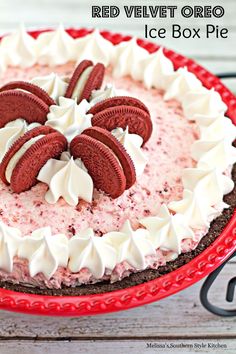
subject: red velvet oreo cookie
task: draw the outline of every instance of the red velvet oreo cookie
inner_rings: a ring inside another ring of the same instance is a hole
[[[8,123],[19,118],[25,119],[29,124],[35,122],[42,124],[46,122],[47,115],[49,111],[49,105],[45,103],[42,99],[35,95],[34,94],[19,90],[8,90],[0,92],[0,128],[4,127]]]
[[[73,73],[71,78],[70,79],[65,95],[66,98],[71,98],[78,81],[82,74],[88,67],[93,66],[93,62],[89,60],[83,60],[83,61],[79,63]]]
[[[136,98],[127,96],[115,96],[117,97],[108,98],[94,105],[88,112],[89,113],[94,115],[99,112],[108,108],[124,105],[138,108],[144,111],[149,115],[150,115],[149,111],[145,104],[143,102]]]
[[[11,163],[12,171],[10,181],[11,187],[14,192],[20,193],[29,189],[37,182],[37,176],[40,170],[49,159],[58,157],[61,153],[67,149],[67,140],[61,133],[48,126],[40,126],[28,131],[13,144],[4,157],[0,165],[0,177],[4,183],[9,184],[6,177],[6,171]],[[25,144],[30,143],[31,140],[32,144],[26,147]],[[17,153],[20,155],[17,157]]]
[[[17,89],[23,90],[36,96],[42,100],[43,102],[49,106],[51,105],[55,105],[56,103],[48,94],[47,92],[38,86],[32,83],[23,81],[13,81],[4,85],[0,88],[0,92]]]
[[[119,197],[124,191],[126,187],[126,180],[123,169],[119,161],[110,148],[100,141],[90,136],[82,134],[75,137],[72,141],[70,146],[71,152],[74,158],[81,158],[84,164],[93,180],[95,186],[98,190],[102,190],[113,198]]]
[[[130,157],[121,143],[108,131],[102,128],[98,127],[93,127],[87,129],[83,131],[83,134],[87,135],[101,142],[111,149],[118,159],[123,169],[126,179],[126,189],[128,189],[135,183],[136,179],[135,167]]]
[[[125,129],[128,126],[130,134],[131,133],[140,135],[143,139],[143,145],[147,142],[151,135],[152,131],[152,124],[150,116],[143,110],[139,108],[125,105],[118,106],[107,108],[95,114],[92,118],[92,125],[104,128],[110,131],[118,127]]]
[[[85,85],[80,97],[80,101],[84,99],[89,100],[90,97],[93,90],[97,90],[97,89],[101,88],[104,76],[105,70],[105,68],[103,64],[99,63],[97,63],[93,68]]]
[[[95,89],[99,89],[101,86],[103,81],[105,70],[105,68],[103,64],[99,63],[94,66],[93,65],[92,61],[88,60],[83,60],[76,68],[69,82],[69,84],[65,94],[65,97],[70,98],[72,97],[77,84],[80,80],[81,76],[87,68],[91,67],[91,72],[90,72],[87,80],[84,85],[80,94],[77,100],[78,103],[82,101],[83,99],[87,99],[88,100],[90,96],[92,91]]]

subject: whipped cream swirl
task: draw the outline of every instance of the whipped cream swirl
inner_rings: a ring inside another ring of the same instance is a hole
[[[137,177],[138,176],[140,176],[143,172],[147,162],[147,158],[143,152],[141,148],[143,141],[142,137],[136,134],[129,134],[128,127],[124,130],[121,128],[117,128],[113,130],[111,132],[116,138],[124,147],[131,158],[134,164],[135,169]]]
[[[21,240],[21,233],[19,229],[7,226],[0,221],[0,269],[3,269],[4,271],[11,272],[13,271],[13,266],[14,256],[16,256],[18,247],[19,247]]]
[[[208,117],[216,117],[220,114],[225,113],[227,107],[221,98],[220,94],[213,89],[209,90],[203,87],[199,90],[194,90],[190,91],[184,96],[183,101],[183,110],[186,117],[190,120],[194,120],[200,116],[201,118]]]
[[[226,139],[222,139],[218,140],[213,140],[209,141],[201,140],[195,141],[191,147],[191,156],[198,162],[197,166],[200,168],[219,168],[222,172],[226,170],[229,165],[233,165],[236,161],[236,149],[232,146],[232,142],[228,142]]]
[[[138,229],[134,231],[129,221],[127,220],[119,232],[110,232],[104,235],[103,236],[104,240],[112,246],[117,250],[117,263],[120,263],[124,261],[128,262],[131,266],[135,268],[140,270],[145,269],[147,265],[146,260],[146,256],[155,254],[155,249],[151,243],[148,239],[148,232],[143,229]]]
[[[63,25],[60,25],[57,30],[53,31],[44,32],[39,35],[37,39],[38,61],[41,65],[49,65],[51,66],[64,64],[73,59],[74,55],[74,41],[72,37],[65,31]]]
[[[79,105],[77,104],[76,99],[71,99],[63,97],[59,97],[59,104],[50,106],[50,111],[47,116],[47,121],[44,125],[49,125],[60,132],[65,135],[69,142],[77,135],[87,128],[91,126],[91,121],[92,115],[86,113],[90,107],[90,106],[86,100],[81,101]]]
[[[111,42],[107,40],[100,34],[99,30],[96,29],[91,33],[81,38],[75,39],[74,46],[74,58],[78,63],[85,59],[89,59],[95,63],[95,64],[99,62],[104,64],[105,66],[109,65],[113,56],[114,47]]]
[[[113,76],[117,78],[127,75],[131,75],[134,79],[136,76],[136,72],[138,71],[139,61],[140,61],[148,56],[148,52],[137,44],[136,38],[132,38],[132,39],[126,42],[122,42],[116,46],[115,45],[115,50],[112,62],[113,68]]]
[[[210,141],[214,141],[224,139],[228,142],[231,143],[235,140],[236,136],[236,127],[229,118],[228,118],[223,115],[219,115],[218,117],[201,117],[201,116],[196,118],[196,121],[199,127],[201,140]]]
[[[155,248],[159,248],[163,250],[173,251],[180,255],[181,251],[181,246],[182,240],[187,239],[194,239],[194,233],[192,229],[188,225],[183,215],[179,214],[172,215],[164,203],[161,207],[157,216],[151,216],[140,220],[141,224],[145,226],[149,232],[149,235],[151,243],[154,244]]]
[[[149,89],[153,87],[160,89],[166,89],[168,86],[170,81],[174,74],[174,68],[172,62],[164,55],[162,47],[156,52],[151,54],[139,61],[139,62],[134,71],[132,77],[136,80],[140,80],[144,82],[145,87]]]
[[[223,196],[231,192],[234,186],[234,182],[230,178],[223,174],[216,168],[210,169],[191,168],[187,168],[183,170],[183,175],[182,180],[184,188],[189,190],[198,193],[199,198],[203,204],[205,203],[210,206],[215,206],[222,202]]]
[[[69,262],[68,266],[70,270],[74,273],[78,272],[85,268],[89,269],[95,278],[100,279],[104,274],[106,269],[113,270],[116,264],[116,252],[114,248],[105,241],[104,237],[99,237],[94,235],[93,229],[90,228],[80,232],[77,236],[72,237],[69,241]]]
[[[170,76],[168,78],[169,84],[168,82],[168,87],[164,95],[164,100],[176,99],[180,102],[182,102],[184,98],[185,94],[192,90],[199,90],[202,88],[202,84],[200,80],[192,73],[188,71],[188,69],[184,67],[185,68],[180,68],[176,71]]]
[[[92,106],[106,99],[111,98],[118,96],[128,96],[128,92],[124,90],[116,89],[114,85],[110,84],[107,84],[103,89],[95,90],[92,91],[91,98],[89,102],[90,106]]]
[[[84,165],[80,159],[75,160],[71,157],[69,153],[65,152],[61,154],[60,160],[52,159],[48,160],[46,164],[41,169],[37,178],[38,180],[47,184],[50,187],[45,196],[45,200],[50,204],[55,204],[61,196],[65,201],[65,202],[72,206],[76,206],[78,204],[78,200],[82,199],[88,202],[92,202],[93,186],[93,182]]]
[[[22,242],[19,247],[18,252],[19,257],[27,259],[29,262],[29,272],[31,277],[33,277],[37,274],[42,272],[46,279],[50,279],[60,265],[62,267],[67,267],[68,257],[68,240],[65,235],[61,234],[52,235],[50,227],[46,227],[35,230],[30,236],[26,236],[22,238]]]
[[[114,86],[110,84],[109,84],[103,89],[97,90],[93,90],[91,95],[91,99],[89,102],[91,106],[92,106],[108,98],[112,98],[113,97],[118,96],[118,95]]]
[[[32,66],[36,63],[37,59],[37,53],[36,40],[26,32],[25,27],[22,25],[17,31],[11,34],[7,35],[3,37],[0,43],[0,47],[1,55],[3,55],[5,64],[12,66],[18,66],[24,68]]]
[[[36,77],[31,80],[33,84],[37,85],[46,91],[53,99],[57,101],[60,96],[64,96],[65,93],[68,86],[67,82],[64,81],[60,76],[55,73],[52,72],[51,74],[44,76]]]
[[[176,201],[170,202],[168,206],[170,210],[174,211],[183,215],[185,219],[189,226],[195,229],[200,229],[204,227],[209,227],[210,221],[212,220],[219,214],[217,210],[213,208],[207,203],[203,203],[199,195],[197,190],[192,191],[185,189],[183,192],[183,199]]]

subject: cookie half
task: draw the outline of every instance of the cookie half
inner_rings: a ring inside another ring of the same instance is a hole
[[[25,119],[29,124],[36,122],[42,124],[46,122],[48,111],[49,113],[49,105],[45,103],[42,99],[35,95],[31,93],[24,91],[12,89],[0,92],[0,128],[4,127],[6,124],[19,118]]]
[[[102,128],[98,127],[93,127],[87,129],[83,131],[83,134],[90,136],[101,142],[111,149],[118,159],[123,169],[126,179],[126,189],[128,189],[135,183],[136,179],[136,177],[135,168],[131,158],[130,157],[122,144],[108,131]]]
[[[102,190],[113,198],[117,198],[118,197],[135,182],[136,178],[134,165],[128,154],[119,141],[109,132],[101,128],[93,127],[85,130],[82,134],[75,137],[72,141],[70,147],[71,153],[74,158],[81,158],[90,175],[93,179],[94,185],[98,190]]]
[[[11,90],[23,90],[36,96],[42,100],[43,102],[49,106],[51,105],[55,105],[56,103],[48,94],[47,92],[38,86],[32,83],[23,81],[13,81],[4,85],[0,88],[0,92]]]
[[[89,100],[90,97],[93,90],[97,90],[101,88],[105,72],[105,68],[103,64],[99,63],[97,63],[93,68],[85,85],[82,92],[80,97],[80,101],[84,99]]]
[[[13,144],[4,157],[0,166],[0,176],[3,182],[11,185],[12,190],[17,193],[20,193],[29,189],[36,184],[39,171],[50,158],[57,158],[61,153],[67,149],[67,140],[63,135],[52,128],[47,126],[40,126],[28,131]]]
[[[138,108],[144,111],[149,115],[150,115],[150,113],[148,109],[144,103],[140,100],[134,97],[126,96],[115,96],[117,97],[108,98],[100,102],[99,102],[92,107],[91,106],[90,110],[87,112],[94,115],[99,112],[108,108],[114,107],[122,105],[134,107]]]
[[[98,89],[101,87],[104,78],[105,68],[103,64],[99,63],[94,66],[91,60],[83,60],[76,68],[69,82],[65,95],[66,98],[72,98],[77,97],[77,101],[78,103],[85,99],[89,99],[93,90]]]
[[[84,60],[78,64],[71,77],[69,81],[69,82],[65,95],[66,98],[72,98],[73,96],[74,91],[79,80],[83,72],[88,68],[93,66],[93,62],[89,60]]]
[[[119,127],[125,130],[128,126],[130,134],[136,134],[140,135],[143,139],[143,145],[148,141],[152,133],[152,123],[149,115],[143,110],[139,108],[123,105],[107,108],[95,114],[92,118],[92,125],[95,126],[101,127],[110,131],[118,127]]]

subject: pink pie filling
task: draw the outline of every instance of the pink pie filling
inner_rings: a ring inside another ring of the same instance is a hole
[[[46,226],[51,226],[53,233],[65,233],[69,238],[78,231],[92,226],[98,236],[110,231],[118,230],[128,218],[131,222],[133,227],[137,228],[139,224],[138,220],[146,216],[155,215],[161,204],[180,199],[182,195],[183,187],[181,181],[182,170],[187,167],[194,167],[195,163],[190,156],[190,148],[192,144],[198,137],[196,125],[188,121],[184,117],[180,104],[174,100],[166,102],[163,99],[163,92],[154,89],[150,90],[145,89],[143,85],[134,81],[128,77],[114,80],[108,68],[106,75],[105,82],[114,84],[117,89],[126,90],[130,96],[140,98],[150,110],[154,128],[152,136],[144,148],[148,161],[144,172],[138,179],[134,186],[117,199],[113,200],[100,192],[95,191],[92,205],[80,200],[76,208],[67,205],[63,199],[53,205],[48,204],[43,198],[48,187],[44,183],[39,183],[29,191],[19,194],[14,194],[9,187],[0,182],[0,220],[9,225],[20,229],[23,235],[27,235],[35,229]],[[41,286],[59,288],[62,282],[69,286],[96,281],[87,268],[73,275],[66,269],[59,269],[48,282],[41,273],[31,279],[28,273],[27,261],[15,258],[14,271],[10,274],[0,272],[1,279]],[[70,75],[74,66],[73,62],[69,64],[52,68],[38,66],[25,70],[9,68],[0,84],[13,80],[20,79],[26,80],[38,76],[45,75],[53,71],[63,75]],[[104,278],[115,281],[124,277],[134,270],[126,261],[116,267],[111,275],[108,270]],[[150,267],[156,268],[163,264],[173,256],[169,253],[158,251],[157,256],[147,257]],[[197,242],[185,240],[183,244],[183,252],[195,247]],[[196,241],[203,235],[204,229],[196,235]]]

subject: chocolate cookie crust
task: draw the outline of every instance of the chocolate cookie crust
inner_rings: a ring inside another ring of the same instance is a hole
[[[204,250],[212,244],[221,233],[229,221],[233,214],[236,204],[236,164],[235,164],[232,171],[232,178],[235,184],[235,186],[231,193],[225,196],[224,200],[230,207],[224,210],[221,215],[214,220],[211,224],[208,232],[202,239],[196,248],[196,249],[189,252],[180,254],[176,260],[168,262],[165,266],[161,266],[157,269],[147,269],[140,272],[134,273],[120,281],[118,281],[112,284],[107,281],[104,281],[96,284],[82,285],[74,288],[64,287],[61,289],[43,289],[35,287],[29,287],[19,284],[12,284],[8,282],[0,282],[0,287],[7,289],[26,293],[48,295],[65,296],[74,296],[94,294],[109,292],[126,288],[140,284],[162,276],[186,264],[198,255]]]

